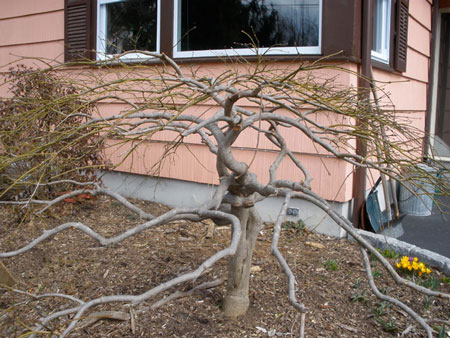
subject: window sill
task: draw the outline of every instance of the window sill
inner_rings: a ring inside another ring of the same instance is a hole
[[[272,62],[278,62],[297,61],[301,62],[308,61],[316,61],[325,58],[324,61],[343,63],[344,62],[360,63],[362,59],[351,56],[335,55],[327,58],[323,55],[320,54],[316,55],[264,55],[263,59]],[[192,63],[223,63],[240,61],[245,60],[251,62],[257,61],[259,56],[253,55],[249,56],[237,56],[215,57],[201,57],[189,58],[183,57],[173,58],[176,62],[181,64]]]
[[[329,57],[319,54],[317,55],[264,55],[263,58],[270,62],[290,62],[294,61],[301,62],[313,62],[322,59],[324,62],[340,64],[345,63],[353,63],[360,64],[361,60],[360,58],[353,56],[347,56],[340,54],[335,54]],[[246,61],[253,62],[258,61],[258,56],[254,55],[248,56],[229,56],[219,57],[215,56],[201,57],[190,57],[192,58],[181,57],[175,58],[169,55],[176,63],[181,64],[218,63],[226,64],[227,63],[234,63]],[[92,66],[97,67],[119,67],[122,65],[156,65],[160,63],[160,59],[149,57],[148,58],[136,59],[129,59],[125,58],[117,59],[104,59],[92,60]],[[373,61],[373,65],[377,68],[390,71],[394,70],[388,65],[378,62]]]
[[[373,59],[371,60],[373,68],[384,71],[392,73],[399,73],[399,72],[395,70],[391,64],[392,63],[387,64]]]

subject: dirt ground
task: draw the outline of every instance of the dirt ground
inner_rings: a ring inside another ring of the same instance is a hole
[[[2,260],[18,282],[15,288],[37,294],[56,292],[65,293],[86,300],[104,295],[123,294],[139,294],[181,273],[197,267],[205,259],[229,243],[231,230],[227,227],[217,227],[212,237],[207,236],[208,222],[195,223],[180,221],[141,234],[111,247],[101,247],[92,239],[76,230],[69,230],[48,240],[22,255]],[[412,324],[416,327],[405,336],[410,337],[424,337],[424,332],[404,312],[375,298],[369,290],[359,251],[355,244],[345,239],[336,239],[300,230],[290,223],[282,233],[280,248],[297,277],[298,285],[297,297],[308,307],[305,332],[308,337],[397,337]],[[171,290],[149,303],[141,304],[132,309],[134,320],[101,320],[78,328],[69,337],[273,337],[299,336],[299,315],[288,303],[286,279],[270,251],[272,226],[267,224],[258,239],[251,278],[250,308],[246,316],[233,320],[225,318],[220,309],[226,286],[226,282],[214,288],[196,292],[191,296],[176,300],[154,310],[148,308],[152,303],[176,291]],[[141,223],[137,217],[114,200],[103,197],[75,204],[62,203],[43,216],[25,212],[21,207],[0,206],[0,250],[3,252],[19,248],[48,229],[68,221],[83,222],[105,236],[112,236]],[[68,300],[49,298],[36,300],[1,288],[0,293],[0,337],[20,337],[34,326],[39,317],[75,305]],[[373,261],[373,273],[379,289],[390,295],[398,297],[417,312],[427,318],[450,319],[450,301],[422,296],[414,291],[396,286],[378,262]],[[186,291],[204,282],[226,276],[227,261],[220,261],[215,268],[194,282],[181,285],[176,289]],[[422,285],[450,293],[449,280],[433,268],[432,274],[418,280]],[[59,333],[70,320],[69,316],[52,323],[41,336],[48,336],[48,332]],[[120,311],[129,316],[130,308],[119,303],[93,308],[91,312],[111,310]],[[154,214],[161,214],[169,208],[158,204],[136,201],[145,210]],[[434,328],[439,330],[441,324],[435,324]],[[391,258],[392,264],[400,258]]]

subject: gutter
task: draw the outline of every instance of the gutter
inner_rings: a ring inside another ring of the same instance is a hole
[[[372,38],[373,0],[363,0],[362,19],[361,63],[359,69],[358,85],[360,90],[360,100],[370,100],[370,84],[368,80],[371,76],[371,69],[372,65],[371,60]],[[353,210],[352,221],[355,227],[361,227],[361,209],[365,201],[366,181],[366,168],[359,167],[355,169],[353,177]],[[356,139],[356,153],[364,157],[367,155],[367,148],[365,143],[360,139]],[[361,121],[356,121],[357,125]]]

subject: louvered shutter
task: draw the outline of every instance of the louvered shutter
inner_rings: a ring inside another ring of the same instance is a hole
[[[396,5],[396,11],[395,24],[396,28],[395,32],[394,51],[394,67],[397,71],[404,72],[406,71],[407,55],[407,47],[408,27],[408,23],[409,13],[408,15],[409,1],[407,0],[397,0]]]
[[[95,25],[94,27],[95,18],[94,14],[95,8],[95,0],[65,0],[65,61],[70,61],[93,58],[94,53],[91,52],[95,47]]]

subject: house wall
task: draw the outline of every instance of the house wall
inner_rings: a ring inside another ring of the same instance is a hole
[[[0,72],[5,72],[15,62],[25,63],[30,66],[43,66],[36,58],[43,58],[49,61],[54,60],[62,63],[64,48],[64,0],[16,0],[12,1],[0,1],[0,45]],[[409,21],[407,71],[402,74],[390,72],[374,67],[374,76],[384,87],[397,111],[411,118],[411,122],[424,131],[430,52],[431,16],[431,0],[411,0],[409,10],[410,14]],[[341,202],[349,202],[352,197],[352,166],[328,157],[324,153],[317,155],[317,149],[305,138],[299,138],[295,135],[286,134],[287,138],[296,154],[314,175],[312,189],[326,199]],[[184,181],[190,181],[208,184],[217,184],[218,180],[215,170],[214,156],[197,140],[193,139],[185,146],[181,146],[172,161],[166,161],[158,175],[162,177]],[[157,142],[148,147],[141,147],[135,154],[120,165],[118,170],[139,174],[153,173],[155,160],[164,150],[164,142]],[[264,182],[268,180],[267,165],[275,159],[276,153],[271,145],[261,138],[257,152],[251,168]],[[237,140],[235,152],[237,158],[248,160],[254,157],[257,137],[248,135]],[[291,163],[285,163],[280,167],[279,178],[295,178],[296,172]],[[339,77],[340,84],[356,86],[357,78],[347,74]],[[219,63],[205,63],[201,66],[213,72],[220,72],[223,66]],[[109,155],[113,161],[121,161],[120,155],[124,149],[110,148]],[[106,113],[121,108],[104,105],[101,110]],[[359,70],[357,64],[348,64],[344,66],[353,71]],[[0,96],[8,94],[4,85],[0,89]],[[20,60],[20,56],[28,58]]]
[[[49,60],[55,59],[61,62],[63,61],[64,43],[64,0],[41,0],[37,1],[21,0],[15,0],[13,1],[0,1],[0,40],[0,72],[4,72],[10,67],[10,63],[18,60],[20,56],[45,58]],[[42,63],[32,60],[21,60],[20,62],[29,65],[42,65]]]
[[[376,68],[374,70],[374,77],[384,88],[389,95],[396,110],[403,115],[411,118],[410,123],[423,131],[425,128],[425,117],[427,106],[427,97],[430,56],[430,46],[432,23],[431,24],[432,8],[432,1],[424,0],[409,1],[408,41],[407,60],[407,68],[405,73],[401,74],[384,71]]]

